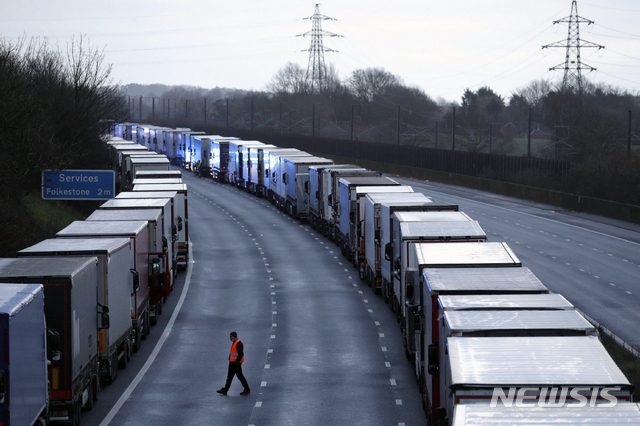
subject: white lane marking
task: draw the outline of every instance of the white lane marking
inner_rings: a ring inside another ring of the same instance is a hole
[[[391,386],[396,386],[397,384],[395,379],[390,379],[390,382]]]
[[[572,227],[617,240],[638,246],[640,246],[640,243],[637,243],[607,234],[579,226],[539,216],[529,213],[519,211],[496,205],[475,200],[471,200],[466,198],[448,194],[444,191],[425,187],[425,190],[443,194],[450,197],[460,199],[466,202],[473,202],[495,208],[511,212],[513,213],[525,215],[533,218],[551,222],[562,225]],[[497,219],[495,215],[493,219]]]
[[[166,340],[171,332],[176,319],[182,307],[190,286],[190,281],[192,273],[194,260],[193,253],[193,244],[190,240],[189,245],[189,256],[191,260],[188,267],[185,283],[178,302],[169,321],[151,354],[141,369],[115,404],[101,423],[100,426],[107,426],[114,418],[133,392],[155,360]]]
[[[256,402],[255,407],[258,408],[262,407],[262,402],[258,401],[260,402]]]

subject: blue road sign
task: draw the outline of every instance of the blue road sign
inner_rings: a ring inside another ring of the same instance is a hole
[[[69,200],[107,200],[115,197],[115,172],[111,170],[62,170],[58,171],[48,170],[42,172],[42,199]]]

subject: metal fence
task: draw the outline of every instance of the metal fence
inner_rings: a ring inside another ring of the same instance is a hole
[[[206,130],[215,134],[232,134],[243,139],[256,140],[282,147],[291,147],[320,155],[337,156],[358,160],[378,162],[472,176],[506,180],[524,172],[532,172],[563,176],[567,174],[571,162],[549,159],[489,154],[485,153],[457,151],[373,142],[356,141],[264,132],[253,132],[241,129],[211,128]]]

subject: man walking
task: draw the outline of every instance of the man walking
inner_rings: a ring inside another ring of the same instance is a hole
[[[232,343],[230,351],[229,360],[228,374],[226,383],[224,387],[216,392],[226,396],[233,379],[236,374],[244,389],[239,395],[250,395],[250,389],[242,371],[242,363],[244,363],[244,352],[243,344],[237,337],[237,333],[233,330],[230,334],[230,339]]]

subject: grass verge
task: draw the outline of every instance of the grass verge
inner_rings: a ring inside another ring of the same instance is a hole
[[[605,333],[600,332],[601,341],[612,358],[630,382],[635,388],[633,395],[633,401],[639,401],[640,395],[640,360],[619,344],[611,337]]]

